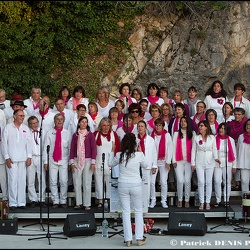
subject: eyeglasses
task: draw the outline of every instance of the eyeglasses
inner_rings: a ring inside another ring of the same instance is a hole
[[[151,112],[159,112],[159,110],[151,110]]]
[[[131,113],[139,113],[139,111],[137,110],[132,110]]]
[[[169,108],[164,108],[166,109],[161,109],[164,111],[169,110]]]
[[[79,112],[86,112],[86,110],[80,109]]]

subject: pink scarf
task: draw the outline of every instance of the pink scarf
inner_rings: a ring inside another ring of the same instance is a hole
[[[56,131],[56,136],[54,149],[53,156],[54,161],[58,162],[58,161],[62,160],[62,137],[61,133],[63,129],[64,128],[57,129],[59,128],[54,127],[54,128]]]
[[[236,159],[235,158],[232,147],[230,139],[228,135],[224,136],[217,134],[216,137],[216,146],[218,151],[220,148],[220,139],[227,139],[228,145],[227,144],[228,148],[228,162],[232,162]]]
[[[77,152],[78,168],[79,172],[82,168],[84,164],[85,158],[85,139],[89,132],[88,133],[87,129],[82,130],[78,129],[78,132],[79,136],[77,142]]]
[[[119,98],[119,100],[122,100],[123,102],[124,98],[128,98],[128,106],[132,103],[133,103],[131,96],[129,94],[126,96],[123,94],[121,94]]]
[[[48,112],[49,112],[49,108],[47,108],[43,113],[40,109],[39,112],[39,113],[43,119]]]
[[[174,132],[178,131],[179,127],[179,120],[177,116],[174,121],[173,132],[174,134]]]
[[[177,140],[176,153],[176,161],[180,161],[183,160],[182,143],[180,136],[180,133],[178,132]],[[192,139],[188,139],[188,137],[186,134],[186,143],[187,162],[191,162],[191,155],[192,143]]]
[[[124,125],[123,123],[122,128],[125,133],[129,132],[127,133],[132,133],[133,129],[134,129],[134,125],[133,124],[129,127],[125,126],[125,123]]]
[[[155,127],[154,120],[153,119],[149,119],[151,120],[147,120],[149,121],[147,122],[150,127],[154,129]]]
[[[148,101],[152,104],[155,104],[159,99],[159,97],[157,96],[153,96],[155,97],[148,95],[150,96],[147,96]]]
[[[203,113],[199,120],[200,121],[207,119],[206,118],[204,113]],[[194,123],[198,124],[196,123],[197,115],[198,114],[195,114],[193,118]]]
[[[145,145],[144,141],[146,137],[147,134],[145,132],[145,135],[141,137],[140,133],[139,135],[138,133],[138,137],[140,140],[140,144],[142,151],[144,154],[145,156]]]
[[[249,134],[245,132],[243,134],[244,139],[243,142],[247,144],[250,144],[250,134]]]
[[[77,105],[81,104],[83,98],[79,99],[81,100],[76,100],[76,98],[72,97],[73,109],[74,110],[78,109],[77,108],[76,109]]]
[[[152,133],[151,132],[151,136],[154,140],[156,134],[157,135],[161,135],[161,136],[158,149],[158,160],[165,160],[166,145],[166,141],[165,134],[168,132],[164,129],[160,132],[158,132],[154,129]]]

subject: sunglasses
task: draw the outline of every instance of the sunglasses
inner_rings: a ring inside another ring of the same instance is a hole
[[[139,113],[139,111],[137,110],[132,110],[131,113]]]

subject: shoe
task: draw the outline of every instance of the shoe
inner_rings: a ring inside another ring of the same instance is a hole
[[[11,206],[10,209],[11,210],[13,211],[17,209],[16,208],[15,206]]]
[[[24,206],[20,206],[17,208],[22,209],[26,209],[26,207]]]
[[[74,209],[78,210],[81,209],[81,205],[78,205],[74,206]]]
[[[210,210],[210,204],[208,202],[206,205],[206,210]]]
[[[146,241],[146,237],[145,237],[141,240],[137,240],[137,245],[140,246],[144,245]]]
[[[42,208],[46,208],[48,206],[44,203],[46,202],[41,202],[40,204]]]
[[[69,208],[68,207],[67,204],[61,204],[61,207],[65,209]]]
[[[127,241],[125,242],[127,247],[130,247],[132,245],[132,241]]]
[[[34,201],[32,201],[30,206],[31,208],[35,208],[36,204],[36,202]]]
[[[185,208],[189,208],[190,206],[189,202],[185,202]]]
[[[214,204],[214,207],[219,207],[220,203],[218,202]]]
[[[53,209],[54,207],[54,209],[59,207],[59,205],[58,204],[54,204],[52,207]]]
[[[182,201],[178,201],[177,207],[180,208],[182,207]]]
[[[150,208],[154,208],[156,205],[156,200],[151,200],[149,207]]]
[[[228,207],[229,206],[229,202],[225,202],[225,207]]]
[[[203,210],[204,208],[204,203],[201,203],[199,207],[199,210]]]
[[[84,209],[87,211],[91,210],[91,207],[90,206],[86,206]]]
[[[168,206],[166,202],[164,201],[165,202],[161,202],[163,208],[168,208]]]

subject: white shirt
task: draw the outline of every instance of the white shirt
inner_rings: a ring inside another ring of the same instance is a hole
[[[25,98],[24,103],[27,107],[25,109],[27,113],[27,114],[31,116],[35,110],[33,105],[33,101],[34,102],[32,97],[28,98],[30,99],[26,99]],[[40,99],[42,99],[41,97]],[[37,109],[39,109],[38,107]]]
[[[109,110],[113,107],[115,106],[115,102],[111,100],[110,99],[106,107],[102,107],[97,103],[99,102],[96,102],[98,109],[98,113],[104,117],[108,117],[109,115]]]
[[[243,134],[241,134],[238,139],[237,146],[237,168],[244,169],[250,169],[250,161],[249,163],[250,155],[250,144],[245,143],[243,142],[244,138]]]
[[[46,133],[43,150],[43,160],[44,164],[48,164],[47,146],[50,145],[49,156],[49,160],[55,164],[62,165],[62,161],[69,161],[69,155],[71,142],[72,136],[69,131],[63,128],[62,132],[61,133],[62,141],[61,145],[62,151],[62,160],[55,162],[53,159],[53,154],[55,146],[56,132],[55,128],[51,129]]]
[[[126,183],[138,183],[142,182],[142,180],[140,176],[140,167],[145,168],[149,167],[148,166],[146,159],[143,153],[141,152],[135,152],[135,156],[129,159],[127,165],[125,160],[120,165],[119,162],[121,152],[118,152],[114,158],[114,152],[110,152],[109,155],[109,166],[112,167],[117,166],[115,165],[119,164],[119,173],[118,182],[121,183],[121,182]]]
[[[73,110],[73,100],[72,102],[73,97],[71,97],[67,103],[66,106],[67,109],[70,109],[75,112],[77,111]],[[86,113],[88,113],[88,107],[89,99],[87,98],[82,98],[82,100],[80,104],[84,104],[86,107]]]
[[[2,152],[5,159],[9,159],[9,158],[14,162],[26,161],[28,157],[29,158],[32,158],[32,139],[30,130],[27,125],[23,124],[20,125],[19,129],[13,124],[15,123],[9,123],[4,127],[2,135]]]
[[[74,114],[73,110],[68,109],[64,108],[63,112],[64,112],[65,119],[63,127],[66,129],[69,129],[69,125],[70,123],[74,118],[75,112]],[[55,114],[60,113],[57,109],[53,112],[55,112]]]

